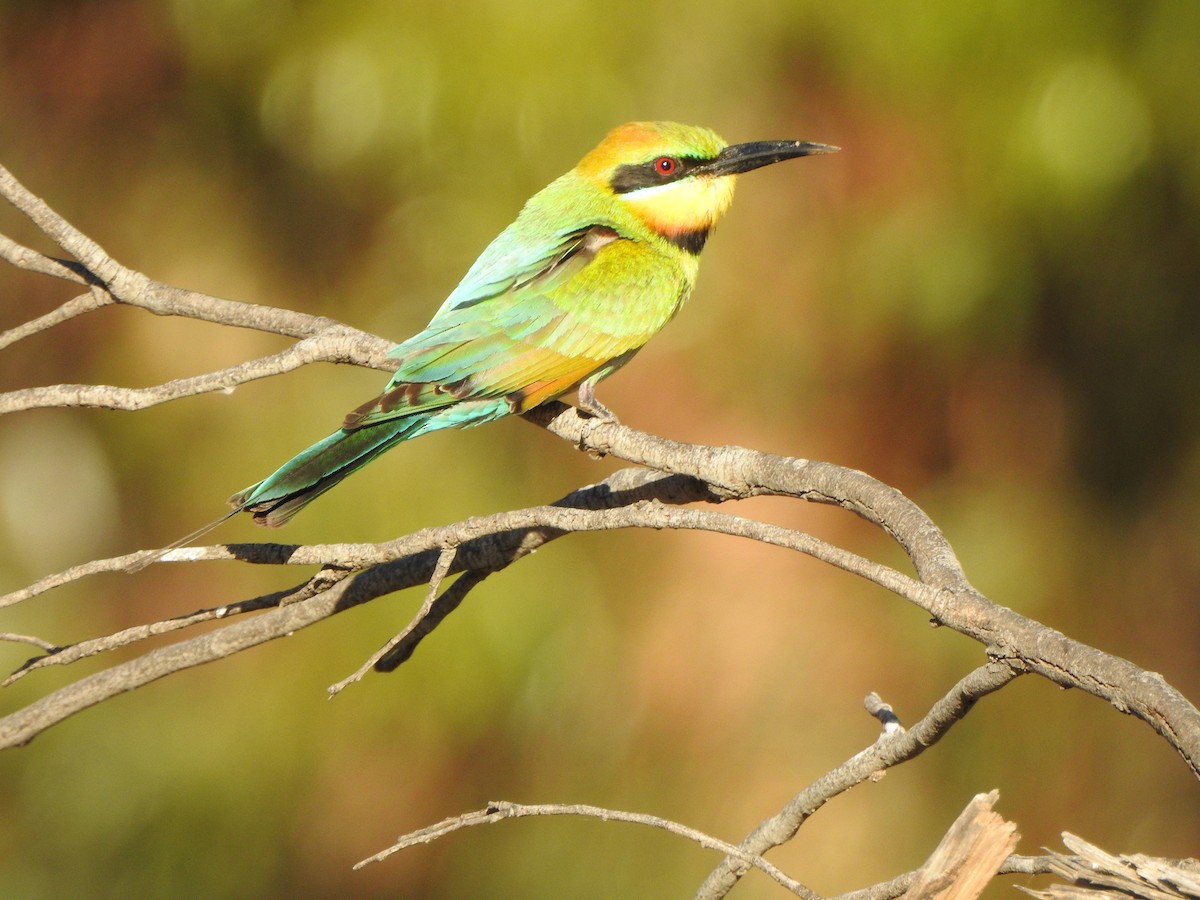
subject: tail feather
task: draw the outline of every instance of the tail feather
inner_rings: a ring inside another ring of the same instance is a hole
[[[309,503],[379,455],[400,442],[441,428],[462,428],[499,418],[511,412],[507,398],[489,398],[458,403],[434,413],[412,414],[353,429],[341,429],[297,455],[264,480],[229,497],[230,512],[164,548],[154,552],[127,567],[131,573],[159,560],[170,551],[191,542],[241,512],[250,512],[256,524],[274,528],[285,524]]]
[[[148,555],[126,566],[125,571],[130,574],[135,573],[160,560],[173,550],[180,548],[213,530],[238,513],[239,509],[234,509],[179,539],[164,547],[154,551]]]
[[[266,479],[235,494],[228,501],[236,512],[250,512],[256,524],[275,528],[286,523],[311,501],[394,445],[412,436],[424,422],[402,419],[352,431],[340,430],[299,454]]]

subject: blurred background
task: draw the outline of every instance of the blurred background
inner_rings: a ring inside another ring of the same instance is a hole
[[[693,4],[231,0],[63,2],[0,2],[0,163],[122,262],[172,285],[336,318],[398,341],[418,330],[519,205],[625,120],[663,117],[712,127],[730,141],[792,137],[838,144],[844,152],[752,173],[706,252],[698,290],[681,316],[600,393],[627,424],[681,440],[740,445],[862,468],[912,496],[948,534],[974,583],[994,600],[1161,674],[1195,701],[1200,692],[1200,5],[1188,2],[991,4],[696,0]],[[394,676],[371,676],[329,703],[324,694],[410,618],[418,593],[389,597],[292,637],[109,701],[0,756],[0,893],[14,897],[688,897],[719,857],[685,841],[629,825],[533,819],[462,833],[355,873],[349,867],[404,832],[495,800],[590,803],[668,816],[733,841],[878,734],[860,701],[875,689],[910,723],[983,657],[980,648],[892,596],[795,554],[701,534],[595,534],[561,541],[486,583]],[[1110,850],[1200,856],[1200,790],[1183,763],[1148,727],[1088,696],[1028,678],[987,699],[933,751],[826,806],[772,861],[823,894],[858,888],[919,866],[971,795],[996,787],[1030,854],[1071,830]],[[88,559],[164,544],[220,513],[225,498],[328,432],[385,380],[379,373],[327,366],[141,412],[37,411],[0,424],[0,591]],[[324,497],[277,537],[231,521],[214,540],[374,541],[477,514],[548,502],[613,470],[523,421],[406,444]],[[0,354],[0,389],[75,381],[147,386],[282,349],[283,339],[112,308],[24,342]],[[64,643],[288,586],[300,574],[212,563],[89,580],[5,612],[1,628]],[[900,564],[888,542],[848,513],[767,499],[738,509]],[[69,286],[0,266],[0,328],[27,321],[74,295]],[[2,693],[7,712],[115,658],[37,673]],[[6,206],[2,231],[46,251],[49,244]],[[751,874],[735,896],[777,897],[782,889]],[[14,669],[30,652],[4,645],[0,668]]]

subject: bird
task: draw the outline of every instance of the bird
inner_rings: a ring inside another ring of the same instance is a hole
[[[576,166],[530,198],[513,221],[485,249],[423,330],[388,351],[397,368],[381,394],[348,413],[336,431],[293,457],[266,478],[231,496],[226,517],[245,512],[260,526],[281,527],[315,499],[395,445],[442,429],[474,426],[524,412],[574,391],[579,411],[609,422],[617,419],[595,396],[596,385],[624,365],[676,315],[691,293],[697,277],[699,255],[713,227],[730,206],[737,175],[792,158],[837,152],[838,147],[805,141],[776,140],[729,144],[708,128],[656,121],[626,123],[612,130]]]

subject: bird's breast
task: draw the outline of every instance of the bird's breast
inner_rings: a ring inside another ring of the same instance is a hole
[[[607,242],[595,252],[591,262],[553,292],[552,300],[566,312],[574,325],[614,333],[642,336],[642,343],[664,326],[677,311],[692,289],[697,269],[695,259],[660,242],[624,238]]]

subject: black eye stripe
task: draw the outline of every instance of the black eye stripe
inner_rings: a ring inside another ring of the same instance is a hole
[[[695,168],[710,161],[691,157],[667,157],[676,163],[672,172],[666,173],[659,168],[659,163],[665,157],[659,156],[644,163],[622,165],[616,169],[610,183],[614,192],[619,194],[626,193],[643,188],[670,183],[688,177]]]

